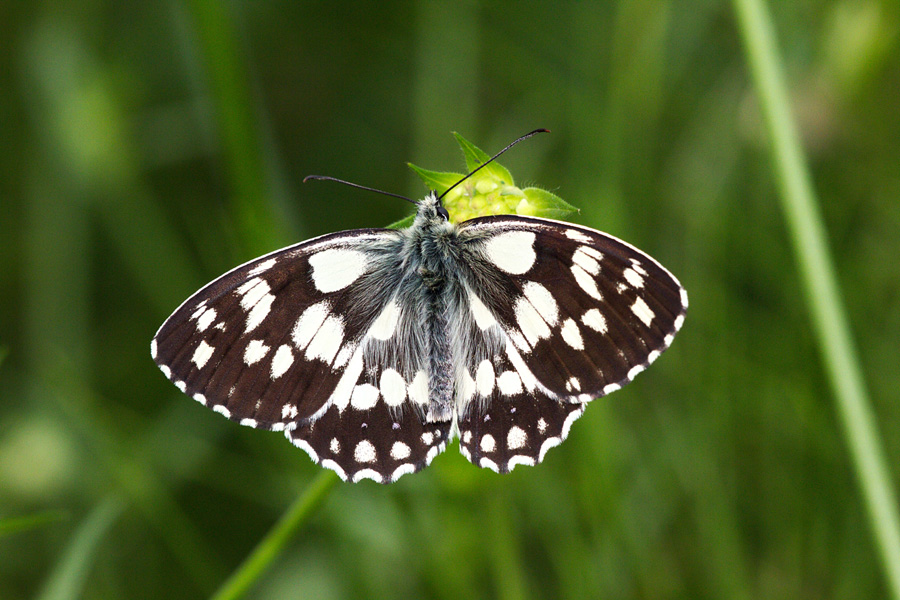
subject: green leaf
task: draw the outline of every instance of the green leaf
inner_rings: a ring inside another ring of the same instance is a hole
[[[409,167],[421,177],[426,186],[435,191],[439,195],[444,193],[453,185],[464,177],[464,174],[449,172],[441,172],[428,170],[417,166],[411,163],[407,163]]]
[[[408,215],[408,216],[391,224],[386,227],[392,229],[403,229],[407,228],[412,225],[416,215]]]
[[[466,162],[468,171],[472,172],[490,159],[490,156],[485,153],[480,149],[456,132],[452,132],[463,152]],[[509,171],[504,167],[494,161],[480,171],[476,176],[481,176],[483,173],[497,180],[501,185],[513,185],[514,181]]]
[[[506,168],[493,162],[450,189],[465,176],[459,173],[431,171],[408,163],[410,167],[420,176],[428,187],[443,196],[442,202],[450,214],[452,222],[457,223],[478,217],[502,214],[512,214],[559,219],[563,219],[578,212],[578,209],[551,192],[533,187],[522,189],[516,187],[512,176]],[[457,133],[453,133],[463,152],[469,171],[473,171],[491,157]],[[410,216],[391,225],[391,229],[406,227],[412,224],[414,217]]]
[[[548,191],[539,188],[531,187],[523,190],[525,196],[516,207],[516,214],[520,215],[542,217],[556,219],[563,219],[579,212],[579,209],[563,200],[558,196]]]

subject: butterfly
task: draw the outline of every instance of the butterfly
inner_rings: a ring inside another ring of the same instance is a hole
[[[416,217],[409,229],[359,229],[325,235],[261,256],[222,275],[191,296],[165,321],[151,342],[151,356],[176,387],[202,404],[243,425],[282,432],[317,463],[354,482],[366,478],[387,484],[425,467],[456,437],[462,454],[475,465],[506,474],[516,466],[540,464],[549,449],[561,443],[591,400],[621,389],[668,348],[685,320],[687,293],[674,276],[651,257],[623,241],[591,228],[548,219],[509,215],[478,217],[454,225],[439,196],[432,192],[417,203]]]

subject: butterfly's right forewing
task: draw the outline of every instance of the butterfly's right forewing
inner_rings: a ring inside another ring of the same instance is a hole
[[[277,251],[238,267],[207,285],[182,304],[162,326],[152,341],[152,354],[160,369],[184,392],[209,407],[237,421],[258,427],[282,429],[321,411],[337,387],[355,345],[380,312],[388,294],[361,290],[373,273],[372,249],[381,249],[384,254],[399,242],[395,231],[359,230],[325,236]],[[368,299],[362,304],[355,301],[360,296]]]

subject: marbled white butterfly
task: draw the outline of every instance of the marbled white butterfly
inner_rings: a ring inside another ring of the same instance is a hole
[[[424,468],[457,436],[462,454],[476,465],[504,473],[521,464],[540,463],[549,449],[561,443],[590,400],[620,389],[668,348],[684,320],[688,299],[679,282],[653,258],[610,235],[581,226],[546,219],[505,215],[474,218],[455,226],[436,193],[419,200],[413,225],[406,230],[362,229],[326,235],[259,257],[217,278],[185,301],[158,330],[150,350],[160,369],[183,393],[242,425],[281,431],[318,463],[353,481],[368,478],[385,483]]]

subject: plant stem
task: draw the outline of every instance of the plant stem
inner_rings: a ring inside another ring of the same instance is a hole
[[[835,396],[845,435],[867,510],[876,544],[893,598],[900,600],[900,520],[897,513],[897,502],[873,414],[837,285],[824,227],[795,125],[792,119],[769,13],[761,0],[734,0],[738,23],[753,76],[759,101],[770,139],[773,163],[780,187],[782,204],[827,374]]]
[[[330,491],[339,480],[332,471],[323,471],[297,499],[294,503],[251,553],[215,594],[211,600],[233,600],[241,597],[260,577],[282,551],[300,527],[306,523],[314,511],[324,500]]]

